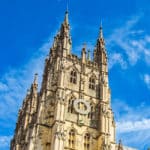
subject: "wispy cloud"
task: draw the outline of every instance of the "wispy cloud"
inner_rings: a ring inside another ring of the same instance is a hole
[[[31,58],[27,63],[26,65],[21,66],[17,68],[9,68],[6,73],[2,74],[0,80],[0,125],[2,130],[7,128],[10,129],[11,127],[12,131],[15,127],[15,124],[17,117],[18,110],[22,103],[24,97],[25,97],[27,89],[30,88],[31,82],[32,84],[34,74],[37,73],[39,74],[39,87],[40,87],[44,66],[44,59],[45,59],[50,47],[52,42],[51,39],[54,39],[50,37],[37,51]],[[5,149],[9,148],[11,136],[4,136],[4,134],[0,133],[0,149],[3,149],[5,146],[4,150]],[[8,134],[6,130],[5,133],[7,133]]]
[[[127,64],[125,60],[123,58],[122,54],[118,53],[111,53],[109,56],[109,69],[110,69],[115,65],[120,65],[122,69],[126,69],[127,68]]]
[[[50,36],[36,52],[26,64],[21,66],[17,68],[8,68],[6,73],[3,74],[0,79],[0,98],[1,96],[0,105],[0,117],[1,119],[16,118],[16,115],[15,115],[26,93],[26,90],[31,87],[30,86],[33,80],[34,74],[37,73],[38,73],[39,77],[39,88],[41,83],[44,66],[44,60],[49,53],[49,49],[52,43],[53,36]],[[12,114],[13,112],[13,116]]]
[[[135,121],[131,121],[133,120],[127,121],[117,122],[117,130],[121,133],[125,133],[133,131],[139,131],[147,129],[150,129],[150,119],[146,119],[146,118],[141,120]]]
[[[150,75],[149,74],[145,74],[143,77],[143,79],[147,87],[150,89]]]
[[[133,121],[138,121],[146,119],[150,119],[149,109],[149,105],[145,105],[147,104],[144,102],[140,102],[142,103],[136,106],[132,107],[123,100],[115,99],[114,101],[113,99],[112,107],[113,105],[113,110],[115,110],[115,117],[117,121],[118,122],[122,122],[126,121],[124,122]]]
[[[121,60],[123,60],[122,59],[126,60],[126,63],[131,65],[135,65],[139,60],[143,60],[146,64],[150,65],[150,49],[149,51],[150,45],[150,35],[145,34],[144,30],[140,29],[134,30],[135,26],[139,23],[142,17],[142,15],[136,15],[138,16],[133,16],[122,25],[118,28],[113,30],[112,34],[108,37],[107,41],[109,49],[115,50],[115,47],[113,46],[118,46],[120,55],[122,55]],[[114,60],[114,64],[116,63],[120,63],[121,67],[122,61],[117,61],[115,62]],[[128,57],[125,59],[124,58]]]
[[[21,67],[16,69],[14,68],[9,68],[7,72],[4,74],[0,80],[0,95],[1,99],[0,104],[0,118],[11,118],[15,116],[14,114],[16,114],[17,110],[21,103],[25,94],[27,89],[30,88],[31,83],[33,79],[33,77],[36,72],[39,73],[39,78],[41,79],[43,68],[44,63],[44,59],[48,53],[48,51],[45,51],[47,43],[47,42],[42,46],[43,48],[44,49],[40,48],[39,50],[30,60],[25,66],[19,66]]]
[[[143,149],[147,147],[149,143],[150,146],[149,138],[150,140],[150,125],[149,127],[150,121],[149,106],[147,106],[144,102],[140,104],[140,105],[136,107],[132,107],[130,106],[122,100],[115,99],[113,103],[113,110],[115,110],[116,125],[117,135],[117,139],[121,139],[123,140],[123,144],[130,146],[134,146],[139,149]],[[140,145],[139,143],[140,140]],[[132,139],[131,137],[132,135]]]
[[[148,129],[146,130],[144,130],[140,131],[142,130],[137,131],[133,131],[125,133],[119,133],[118,132],[117,137],[122,139],[123,144],[127,144],[129,146],[133,147],[133,146],[139,150],[147,150],[148,148],[149,146],[150,148],[150,139],[149,141],[150,137],[150,130]]]

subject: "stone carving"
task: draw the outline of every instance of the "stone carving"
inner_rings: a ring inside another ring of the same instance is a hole
[[[108,68],[107,63],[107,56],[104,46],[104,39],[102,35],[102,27],[100,30],[100,36],[97,40],[96,46],[94,50],[94,57],[92,61],[86,55],[86,48],[83,48],[81,58],[71,53],[71,46],[70,27],[68,19],[68,12],[66,12],[64,21],[61,26],[60,30],[54,38],[54,43],[50,51],[50,55],[46,58],[42,84],[40,92],[36,89],[38,88],[37,78],[36,77],[23,103],[23,105],[19,112],[14,136],[11,143],[11,150],[38,150],[42,149],[55,150],[83,150],[85,145],[91,150],[107,150],[111,149],[114,150],[115,144],[113,144],[112,148],[109,147],[110,143],[116,143],[114,135],[115,135],[115,121],[114,123],[113,115],[108,97],[110,97],[109,86],[103,83],[108,82],[108,76],[107,72]],[[70,82],[70,72],[73,68],[76,72],[76,78],[75,82]],[[69,96],[72,92],[74,102],[69,104]],[[74,131],[68,140],[69,134],[68,130],[73,128],[75,132]],[[90,134],[90,138],[87,138],[85,143],[85,136],[86,131]],[[102,142],[102,136],[107,140],[107,144]],[[104,130],[110,126],[110,130],[108,131]],[[91,76],[94,80],[89,80]],[[101,87],[103,91],[99,91]],[[92,134],[94,136],[91,140]],[[109,119],[105,117],[110,117]]]

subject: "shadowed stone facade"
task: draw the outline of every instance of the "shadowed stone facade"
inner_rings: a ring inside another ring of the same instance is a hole
[[[111,104],[110,91],[108,81],[108,63],[104,40],[102,31],[102,27],[100,27],[100,33],[96,43],[93,56],[95,57],[91,61],[87,53],[86,46],[83,47],[81,54],[81,58],[79,58],[75,55],[71,53],[72,43],[70,33],[70,27],[68,19],[68,12],[66,12],[64,20],[58,33],[54,38],[53,44],[50,50],[49,57],[46,57],[42,85],[39,93],[38,91],[37,74],[23,102],[22,108],[19,110],[17,123],[14,136],[11,142],[11,150],[110,150],[123,149],[121,144],[116,145],[115,134],[115,126],[114,115],[112,111]]]

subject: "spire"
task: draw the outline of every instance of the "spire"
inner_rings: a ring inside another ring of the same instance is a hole
[[[64,23],[65,25],[69,25],[68,12],[68,7],[65,13]]]
[[[102,22],[101,22],[99,34],[99,36],[97,40],[96,47],[94,51],[94,61],[98,63],[99,65],[103,64],[107,64],[107,55],[105,47],[105,41],[103,35],[103,33]]]
[[[100,28],[98,41],[100,42],[101,47],[104,47],[105,43],[103,33],[102,21],[101,20]]]
[[[69,16],[68,14],[68,10],[66,10],[64,20],[61,26],[60,33],[60,34],[62,37],[66,34],[68,37],[70,33],[69,17],[67,16]]]

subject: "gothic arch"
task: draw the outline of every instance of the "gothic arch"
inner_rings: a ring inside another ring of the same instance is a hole
[[[75,94],[70,93],[72,94],[67,95],[67,112],[69,113],[73,113],[73,109],[74,111],[73,107],[73,103],[76,98],[74,95]]]
[[[72,69],[70,72],[69,79],[70,77],[70,82],[76,84],[77,82],[78,77],[77,72],[75,69]]]
[[[83,140],[84,150],[90,150],[91,142],[91,134],[88,132],[85,133],[83,138],[85,138]]]
[[[96,77],[93,75],[92,75],[89,77],[88,84],[89,89],[94,90],[96,90]]]
[[[68,147],[72,149],[75,149],[76,145],[77,133],[76,129],[71,127],[72,128],[69,128],[67,133],[68,135]]]
[[[92,120],[93,118],[94,115],[95,117],[95,112],[96,106],[92,101],[90,104],[91,110],[88,114],[88,118]]]
[[[95,73],[91,72],[88,76],[94,78],[96,81],[97,79],[97,77]]]
[[[79,135],[78,130],[74,127],[74,123],[73,125],[70,126],[72,127],[67,127],[67,134],[68,134],[70,130],[74,130],[77,136],[78,133]]]

